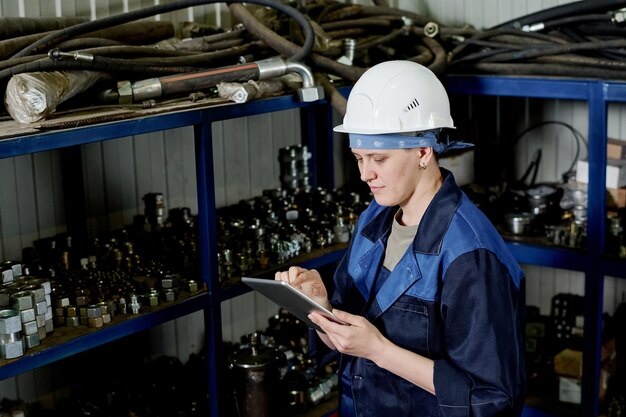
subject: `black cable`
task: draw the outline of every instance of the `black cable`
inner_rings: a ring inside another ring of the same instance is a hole
[[[489,29],[496,29],[508,27],[520,27],[532,24],[580,14],[586,14],[597,13],[609,10],[616,10],[626,6],[626,1],[622,0],[596,0],[592,1],[586,0],[565,4],[543,10],[504,22]]]
[[[539,122],[525,129],[513,139],[512,148],[514,149],[519,140],[529,132],[543,126],[548,125],[558,125],[567,128],[573,136],[575,141],[576,147],[576,151],[575,156],[568,170],[563,173],[562,176],[564,178],[570,173],[574,171],[574,167],[579,159],[580,153],[580,145],[581,141],[587,149],[588,147],[587,142],[581,132],[576,129],[572,126],[564,122],[560,121],[545,121]]]
[[[214,3],[241,3],[245,1],[225,0],[184,0],[171,3],[157,5],[129,12],[79,24],[54,32],[34,42],[11,57],[16,58],[28,55],[35,52],[48,49],[60,42],[79,35],[152,16],[198,5]],[[308,18],[292,7],[275,0],[248,0],[244,2],[261,5],[276,9],[288,15],[298,22],[305,35],[304,45],[291,59],[301,61],[309,55],[312,50],[314,42],[314,31]]]

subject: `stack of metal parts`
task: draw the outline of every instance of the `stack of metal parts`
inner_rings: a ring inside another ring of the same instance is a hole
[[[308,187],[310,186],[309,179],[310,172],[309,165],[310,154],[306,145],[294,145],[279,149],[280,177],[281,187],[288,190],[295,190]]]
[[[0,359],[12,359],[22,356],[27,349],[37,346],[54,330],[52,310],[51,283],[49,279],[38,278],[31,276],[22,267],[20,263],[8,261],[1,265],[2,282],[0,286]]]
[[[144,196],[146,214],[137,216],[134,223],[114,233],[109,238],[93,238],[85,250],[73,247],[71,236],[65,233],[35,241],[33,247],[24,248],[22,262],[7,261],[0,264],[0,359],[12,359],[21,356],[29,349],[37,346],[58,326],[100,328],[108,324],[118,315],[137,315],[147,308],[175,301],[182,291],[193,295],[202,286],[194,279],[198,276],[196,256],[197,239],[194,219],[188,208],[173,208],[166,217],[163,194],[151,193]]]
[[[255,271],[263,271],[282,264],[299,255],[311,252],[312,250],[326,248],[334,244],[347,243],[355,227],[358,216],[365,207],[367,200],[357,193],[347,193],[319,188],[308,187],[291,191],[281,188],[265,190],[261,196],[241,201],[237,204],[218,209],[218,270],[220,279],[225,280]]]

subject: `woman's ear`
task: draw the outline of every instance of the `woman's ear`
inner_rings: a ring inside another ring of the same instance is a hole
[[[423,163],[424,165],[428,165],[434,157],[435,156],[435,152],[433,151],[433,147],[423,147],[419,148],[419,153],[420,163]]]

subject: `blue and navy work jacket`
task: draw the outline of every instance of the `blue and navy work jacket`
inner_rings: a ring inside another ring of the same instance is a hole
[[[523,404],[525,375],[523,333],[524,299],[524,277],[523,272],[492,224],[458,187],[449,171],[442,169],[443,184],[424,214],[413,243],[383,284],[375,282],[381,271],[386,243],[397,207],[383,207],[373,201],[360,216],[357,228],[349,247],[334,276],[334,290],[330,301],[333,307],[366,317],[388,339],[399,346],[434,360],[434,381],[436,396],[365,359],[343,355],[340,362],[343,383],[341,390],[340,408],[343,416],[373,417],[384,416],[471,416],[478,417],[519,415]]]

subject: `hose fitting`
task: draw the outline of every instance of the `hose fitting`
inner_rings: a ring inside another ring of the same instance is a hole
[[[57,48],[48,51],[48,57],[55,61],[59,61],[65,58],[70,58],[76,61],[88,62],[92,62],[94,59],[94,55],[88,53],[80,52],[75,52],[67,53],[69,52],[64,52]]]
[[[315,85],[314,78],[311,69],[307,66],[299,62],[290,60],[285,60],[279,57],[274,57],[255,62],[259,70],[259,81],[284,75],[289,72],[297,72],[301,77],[303,82],[303,86],[297,90],[297,94],[300,101],[305,102],[310,102],[320,100],[324,98],[324,91],[322,86]]]

